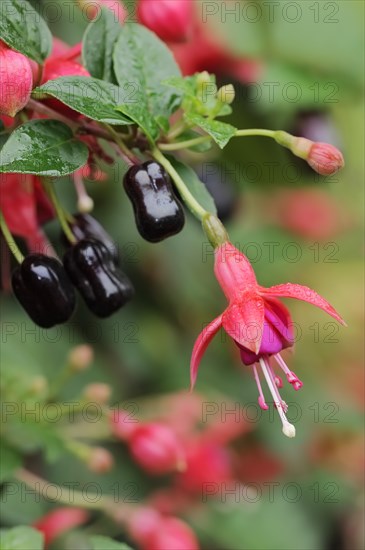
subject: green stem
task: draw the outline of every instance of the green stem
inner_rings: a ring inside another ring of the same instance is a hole
[[[180,118],[176,123],[170,130],[168,137],[169,140],[172,140],[179,136],[187,127],[187,125],[184,119]]]
[[[59,395],[60,391],[64,388],[66,384],[75,373],[75,372],[70,369],[69,365],[67,365],[62,368],[62,370],[54,380],[50,387],[48,401],[52,402]]]
[[[203,136],[184,141],[176,143],[163,143],[159,144],[159,148],[164,151],[175,151],[198,145],[205,142],[212,140],[212,137],[208,135]],[[237,130],[237,131],[234,137],[265,136],[264,137],[276,138],[275,137],[276,132],[271,130],[259,129],[250,129],[246,130]]]
[[[202,221],[203,217],[210,213],[202,207],[197,201],[191,193],[178,173],[169,161],[161,152],[157,147],[152,147],[152,153],[153,157],[164,167],[169,174],[173,180],[179,192],[186,203],[195,217]]]
[[[118,132],[115,131],[113,127],[107,124],[103,124],[108,130],[113,137],[114,140],[118,147],[119,147],[123,160],[130,166],[138,163],[139,161],[135,155],[133,155],[133,154],[125,144],[118,133]]]
[[[206,135],[197,138],[193,138],[189,140],[182,141],[177,143],[161,143],[159,144],[159,148],[164,151],[175,151],[180,150],[191,147],[197,145],[198,145],[207,141],[212,140],[211,136]]]
[[[24,259],[24,257],[14,240],[12,235],[1,211],[0,212],[0,227],[3,234],[5,240],[10,250],[18,262],[18,263],[22,263]]]
[[[54,189],[53,182],[49,179],[43,177],[43,184],[50,199],[56,211],[60,224],[65,235],[71,244],[75,244],[77,241],[70,228],[68,223],[66,214],[58,200],[57,196]]]
[[[95,498],[85,498],[83,492],[75,490],[74,487],[70,488],[66,486],[62,486],[51,483],[40,477],[25,469],[21,468],[15,472],[15,477],[39,494],[42,495],[49,499],[69,506],[101,510],[107,511],[114,507],[113,499],[107,496],[95,495]]]
[[[276,131],[264,129],[249,129],[245,130],[237,130],[235,137],[261,136],[266,137],[275,138]]]

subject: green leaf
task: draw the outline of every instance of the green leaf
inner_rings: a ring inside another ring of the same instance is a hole
[[[56,120],[33,120],[17,128],[11,135],[2,149],[0,155],[0,173],[14,172],[56,177],[63,176],[73,172],[82,166],[87,162],[88,154],[87,146],[74,138],[71,129],[66,125]]]
[[[18,51],[40,64],[44,61],[46,57],[50,54],[52,46],[52,36],[45,21],[29,2],[23,0],[1,0],[0,34],[0,38],[13,49]]]
[[[43,550],[43,535],[37,530],[27,526],[19,526],[9,529],[4,529],[0,530],[0,550]]]
[[[172,87],[182,91],[187,97],[195,98],[196,92],[196,88],[197,74],[189,76],[182,77],[184,76],[171,77],[164,80],[163,83],[164,85]]]
[[[119,543],[108,537],[96,535],[89,538],[91,542],[93,550],[132,550],[130,547],[123,543]]]
[[[121,30],[121,25],[117,22],[114,14],[111,10],[102,8],[98,16],[94,21],[90,23],[85,32],[83,39],[82,58],[87,69],[93,77],[116,84],[116,81],[113,69],[113,62],[112,55],[115,44]]]
[[[216,206],[213,198],[207,189],[204,183],[200,181],[200,180],[194,170],[187,165],[181,162],[172,156],[168,156],[168,159],[183,180],[185,184],[189,190],[199,203],[207,210],[212,213],[216,214],[217,212]]]
[[[208,133],[222,149],[225,147],[230,140],[236,133],[237,129],[233,126],[229,124],[214,120],[210,120],[195,114],[186,114],[185,117],[188,122],[197,126],[198,126]]]
[[[5,445],[4,440],[0,444],[0,483],[12,477],[14,471],[21,465],[22,461],[21,457],[19,453],[13,449]]]
[[[114,125],[129,125],[133,122],[116,110],[118,105],[129,95],[122,89],[108,82],[85,76],[64,76],[47,82],[33,91],[32,96],[38,99],[42,98],[45,94],[56,98],[76,111],[96,121]]]
[[[119,106],[121,112],[133,119],[152,141],[158,137],[160,129],[167,132],[169,125],[168,120],[170,115],[179,107],[181,99],[181,93],[168,87],[161,82],[168,78],[180,75],[180,71],[170,51],[163,42],[150,31],[140,25],[134,23],[124,25],[114,50],[114,69],[119,85],[124,87],[129,84],[130,90],[130,99]]]

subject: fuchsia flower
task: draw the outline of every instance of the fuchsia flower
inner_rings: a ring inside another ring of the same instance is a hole
[[[127,519],[130,536],[139,544],[142,550],[199,550],[199,545],[194,533],[188,525],[183,521],[173,516],[164,516],[152,508],[146,507],[138,507]]]
[[[50,511],[50,512],[43,516],[34,523],[33,526],[44,535],[44,540],[46,547],[62,534],[79,526],[87,522],[89,518],[89,514],[83,509],[74,507],[61,507]]]
[[[310,303],[322,309],[341,323],[346,324],[331,305],[314,291],[307,287],[290,283],[264,288],[258,284],[253,270],[246,256],[230,243],[226,241],[215,250],[215,275],[229,302],[227,309],[207,326],[197,338],[193,349],[191,361],[191,386],[195,385],[199,364],[205,351],[212,339],[221,327],[232,337],[240,350],[242,362],[247,365],[253,365],[254,376],[259,390],[259,404],[262,409],[268,409],[262,389],[258,369],[260,367],[271,393],[283,425],[283,433],[289,437],[295,437],[295,427],[286,419],[287,404],[281,399],[278,388],[282,387],[282,379],[274,373],[272,363],[273,358],[283,372],[296,391],[302,387],[302,383],[286,364],[280,354],[282,350],[293,346],[294,340],[290,312],[276,297],[285,297],[296,298]]]
[[[190,0],[139,0],[137,7],[138,18],[140,22],[154,32],[163,40],[169,42],[179,42],[187,40],[191,33],[193,20],[193,2]]]
[[[31,66],[27,57],[19,52],[13,50],[0,40],[0,113],[8,116],[13,117],[28,103],[33,85],[33,78]]]

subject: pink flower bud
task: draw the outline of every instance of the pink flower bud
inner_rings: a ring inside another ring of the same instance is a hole
[[[85,523],[88,519],[89,515],[86,511],[80,508],[63,507],[53,510],[38,520],[33,525],[34,528],[43,533],[46,547],[55,539],[63,533]]]
[[[63,76],[84,76],[89,77],[90,73],[79,63],[73,60],[60,58],[54,58],[50,57],[45,63],[41,83],[42,84],[50,80],[53,80]],[[43,100],[45,104],[54,109],[71,118],[82,116],[78,113],[58,100],[50,97],[50,99]]]
[[[32,70],[28,59],[24,55],[9,48],[4,42],[0,41],[0,113],[13,117],[26,105],[30,98],[33,82]]]
[[[199,544],[192,530],[186,523],[179,519],[172,517],[166,517],[161,520],[159,528],[153,534],[147,544],[142,546],[143,550],[199,550]]]
[[[82,371],[88,368],[93,361],[94,355],[93,348],[87,344],[79,345],[73,348],[70,352],[68,358],[68,363],[71,369],[75,371]]]
[[[158,528],[162,519],[160,513],[151,507],[139,507],[129,515],[126,519],[130,536],[140,545],[146,544],[154,534]]]
[[[178,42],[186,40],[190,36],[193,18],[193,2],[190,0],[139,0],[137,11],[139,21],[159,36],[163,40],[169,42]]]
[[[230,456],[228,452],[225,448],[212,444],[203,444],[199,443],[195,445],[190,445],[187,452],[187,465],[186,470],[179,475],[177,479],[177,483],[180,488],[191,493],[201,494],[204,487],[207,483],[214,483],[220,487],[225,483],[232,480],[232,468]]]
[[[307,161],[311,168],[321,175],[327,176],[332,175],[345,166],[342,153],[337,148],[330,144],[319,142],[315,142],[303,137],[297,137],[283,131],[277,131],[275,134],[275,140],[281,145],[290,149],[294,155]]]
[[[331,144],[319,142],[314,142],[310,149],[307,161],[311,168],[321,175],[326,176],[332,175],[345,166],[344,159],[342,153],[335,147]]]
[[[75,61],[71,60],[65,60],[62,58],[50,58],[45,64],[44,72],[42,78],[42,84],[48,81],[64,76],[90,76],[89,72],[79,63]]]
[[[268,206],[268,214],[275,223],[281,227],[297,235],[302,238],[315,241],[323,241],[330,240],[338,233],[347,227],[350,220],[347,219],[346,210],[327,192],[317,188],[306,188],[304,189],[287,190],[279,193],[276,198],[271,197]]]
[[[177,518],[170,516],[163,516],[152,508],[143,507],[139,508],[127,519],[130,536],[138,543],[142,550],[198,550],[199,546],[198,542],[191,528],[184,522]]]
[[[111,395],[112,390],[109,384],[102,383],[93,383],[86,386],[83,393],[84,397],[88,400],[95,403],[101,404],[105,404],[109,402]]]
[[[100,447],[96,447],[91,449],[87,462],[88,467],[90,471],[101,474],[107,472],[111,470],[114,464],[114,460],[112,455],[107,449]]]
[[[182,471],[185,467],[185,457],[181,446],[175,433],[167,426],[163,424],[153,423],[148,424],[144,424],[135,429],[130,438],[129,443],[131,454],[139,465],[151,474],[159,475],[178,470]]]

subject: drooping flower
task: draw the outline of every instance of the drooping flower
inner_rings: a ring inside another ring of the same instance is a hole
[[[129,535],[138,543],[142,550],[199,550],[199,544],[191,528],[183,521],[173,516],[166,516],[161,514],[151,507],[139,507],[128,516],[127,520]]]
[[[33,76],[31,66],[27,57],[19,52],[13,50],[0,40],[0,113],[8,116],[13,117],[28,103],[33,85]]]
[[[184,451],[178,439],[171,428],[162,423],[150,423],[142,424],[135,429],[128,442],[131,454],[137,463],[145,470],[153,475],[159,475],[176,471],[182,471],[185,467],[185,458]]]
[[[280,354],[283,349],[292,347],[294,343],[292,323],[289,311],[277,298],[282,297],[296,298],[305,301],[322,309],[342,324],[345,324],[341,317],[329,303],[314,291],[307,287],[296,284],[288,283],[266,288],[259,285],[252,267],[245,255],[230,243],[226,241],[215,249],[215,275],[230,304],[225,311],[210,323],[198,336],[193,349],[191,361],[191,385],[194,386],[200,362],[205,351],[212,339],[222,326],[239,347],[242,361],[245,365],[251,365],[259,393],[258,403],[263,410],[268,409],[260,382],[259,367],[263,374],[282,422],[283,433],[289,437],[295,437],[295,427],[286,419],[287,404],[281,399],[278,389],[283,386],[281,378],[274,373],[273,359],[284,373],[289,383],[298,391],[302,386],[302,382],[288,367]]]
[[[89,515],[86,511],[80,508],[72,507],[60,507],[51,511],[36,521],[33,525],[37,530],[43,533],[46,547],[50,544],[63,533],[68,531],[85,523],[88,521]]]
[[[37,176],[8,173],[10,174],[0,174],[0,207],[11,232],[16,235],[27,239],[38,234],[39,230],[39,226],[54,217],[54,210],[48,198],[43,190],[40,180]]]
[[[190,0],[139,0],[137,7],[137,12],[139,21],[158,35],[163,40],[169,42],[179,42],[187,40],[191,33],[193,21],[193,2]]]
[[[59,57],[51,55],[45,62],[41,82],[43,84],[51,80],[66,76],[80,76],[89,77],[90,73],[77,61],[75,60],[75,56],[80,53],[77,47],[70,48],[70,52],[66,52]],[[55,98],[48,98],[42,101],[54,110],[58,111],[72,119],[80,117],[81,115]]]

